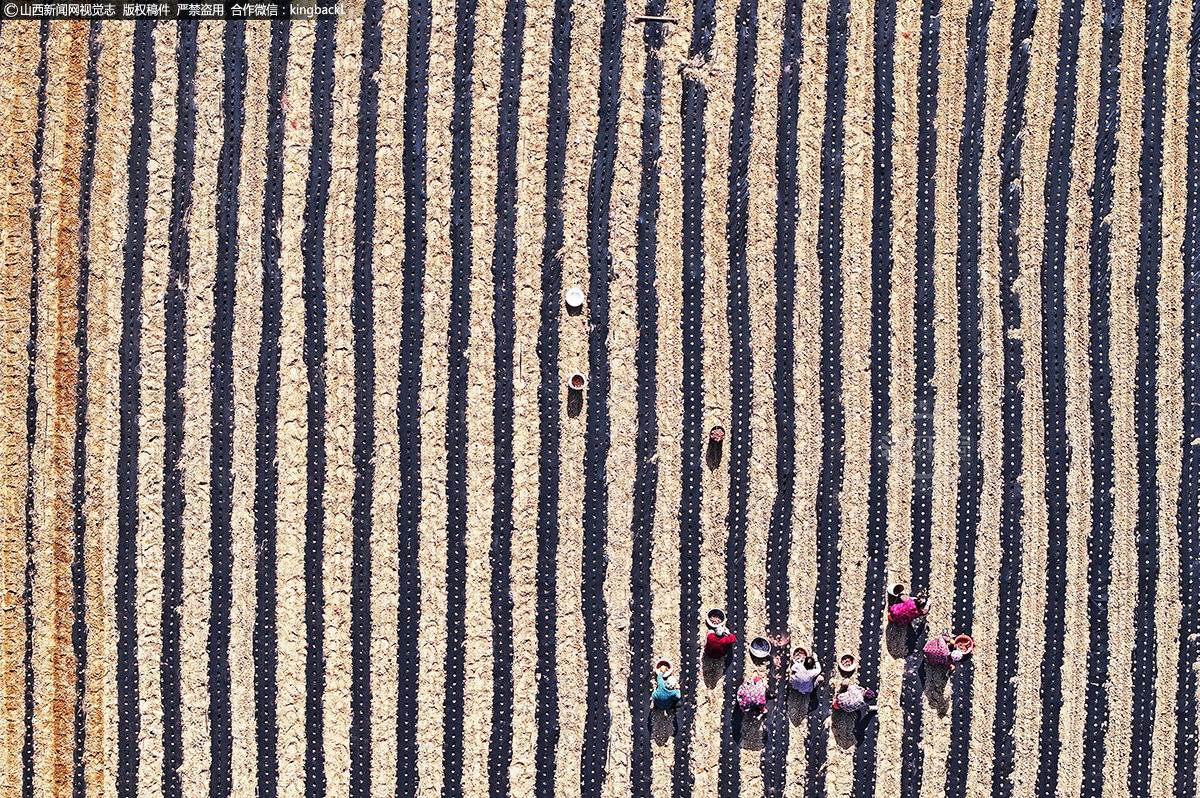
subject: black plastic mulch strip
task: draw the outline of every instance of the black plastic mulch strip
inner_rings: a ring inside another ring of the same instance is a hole
[[[885,610],[888,550],[888,479],[891,443],[891,410],[890,303],[892,276],[892,159],[894,104],[894,54],[896,23],[896,0],[877,0],[875,5],[874,155],[872,234],[871,379],[871,468],[868,486],[867,559],[860,638],[859,679],[864,685],[879,686],[881,649],[884,644],[880,632]],[[855,798],[872,798],[875,789],[878,722],[866,723],[854,752]]]
[[[122,798],[130,798],[137,793],[140,723],[137,653],[137,604],[138,458],[139,447],[142,263],[145,245],[151,110],[151,90],[156,74],[153,40],[155,22],[140,20],[135,23],[132,87],[133,114],[129,154],[128,222],[124,247],[124,278],[122,294],[122,334],[120,348],[120,436],[117,471],[118,488],[115,608],[117,632],[117,676],[118,746],[116,792]]]
[[[776,130],[776,172],[778,180],[775,227],[775,273],[777,297],[775,319],[775,352],[774,365],[778,492],[772,514],[773,539],[768,544],[767,602],[768,622],[772,632],[786,632],[789,604],[787,568],[790,561],[791,517],[795,486],[795,430],[794,385],[795,333],[794,324],[796,267],[795,232],[799,208],[798,131],[803,41],[801,28],[803,4],[800,0],[790,0],[785,4],[777,99],[780,110]],[[736,245],[743,260],[746,237],[748,187],[743,180],[738,189],[738,228],[736,239],[731,235],[731,249]],[[748,381],[741,402],[741,422],[746,425],[746,437],[748,442],[752,395]],[[749,318],[747,314],[738,356],[742,361],[750,356],[748,330]],[[748,116],[753,86],[752,74],[743,110]],[[750,451],[748,445],[744,455],[749,460]]]
[[[700,565],[702,529],[700,518],[703,485],[702,430],[704,406],[703,355],[704,212],[705,136],[704,121],[708,90],[701,81],[686,75],[683,79],[681,105],[682,129],[682,245],[683,253],[681,330],[683,363],[682,376],[683,409],[682,432],[679,580],[680,648],[679,681],[682,686],[697,685],[699,650],[696,617],[700,602]],[[685,692],[679,705],[673,774],[673,798],[689,798],[694,780],[690,762],[692,731],[696,702],[695,692]]]
[[[83,752],[86,735],[85,701],[88,641],[85,552],[87,526],[85,512],[86,441],[88,398],[88,302],[91,265],[89,247],[91,225],[90,204],[94,175],[98,115],[97,106],[98,94],[99,22],[91,22],[88,35],[89,57],[86,79],[84,150],[81,160],[78,212],[80,223],[78,242],[80,262],[76,301],[77,323],[74,343],[78,356],[75,415],[72,498],[74,550],[72,565],[73,607],[72,643],[76,669],[73,768],[73,795],[80,798],[86,794],[83,763]]]
[[[472,247],[471,118],[477,0],[465,0],[457,5],[454,89],[454,102],[451,120],[451,189],[449,231],[451,250],[450,314],[447,351],[448,361],[446,427],[446,511],[447,549],[446,580],[448,633],[445,660],[444,740],[443,745],[444,777],[443,798],[463,796],[463,737],[464,705],[462,692],[458,687],[466,676],[464,637],[456,632],[465,628],[466,589],[467,461],[468,433],[466,416],[469,384],[470,292]]]
[[[1000,297],[1004,345],[1001,464],[1002,472],[1002,493],[999,537],[1000,551],[996,651],[996,688],[993,727],[993,798],[1010,798],[1013,787],[1011,778],[1015,753],[1016,689],[1021,611],[1023,485],[1021,479],[1023,468],[1024,350],[1022,338],[1014,333],[1022,328],[1021,298],[1016,286],[1021,271],[1019,230],[1022,187],[1021,158],[1033,28],[1037,13],[1037,0],[1020,0],[1014,13],[1004,115],[999,154],[1000,162],[1000,186],[997,239],[1000,265]]]
[[[305,311],[305,333],[303,350],[308,386],[307,404],[306,495],[304,572],[305,576],[306,655],[305,798],[324,798],[326,784],[324,754],[324,601],[323,578],[324,516],[326,380],[325,369],[326,345],[325,337],[326,317],[324,258],[325,248],[325,219],[329,196],[333,115],[334,58],[336,27],[335,20],[320,20],[316,23],[310,108],[312,136],[301,247],[304,263],[302,289]]]
[[[776,92],[779,111],[775,130],[777,195],[776,200],[774,266],[776,289],[774,363],[777,492],[772,510],[768,539],[766,586],[767,620],[771,633],[787,632],[790,601],[788,573],[789,568],[796,469],[795,432],[795,232],[799,208],[798,157],[798,132],[803,42],[802,31],[803,0],[785,2],[782,24],[783,35]],[[734,445],[745,436],[745,448],[739,458],[737,557],[736,573],[731,559],[728,588],[730,596],[738,595],[739,613],[744,614],[745,513],[749,495],[750,421],[752,402],[751,363],[747,363],[735,386],[735,432]],[[790,741],[790,700],[805,700],[789,693],[788,681],[781,676],[775,684],[777,698],[767,721],[762,761],[764,785],[768,794],[784,794],[786,783],[786,762]],[[731,237],[730,263],[732,272],[735,248],[739,253],[739,291],[747,290],[744,259],[747,186],[738,187],[738,238]],[[740,297],[738,317],[734,312],[734,296],[731,289],[729,316],[733,341],[733,322],[736,317],[741,329],[738,352],[730,352],[740,362],[750,361],[749,318],[745,297]],[[733,771],[728,777],[733,787],[721,797],[732,798],[737,794],[739,758],[735,750],[722,748],[722,765],[728,758]],[[735,658],[736,678],[726,679],[726,701],[732,718],[736,690],[742,676],[743,658]],[[752,103],[753,73],[751,68],[743,102]],[[733,515],[731,511],[729,550],[734,550]],[[734,506],[732,457],[730,509]],[[748,9],[748,18],[754,21],[759,8]],[[744,106],[738,111],[749,116],[751,112]],[[730,197],[736,193],[731,179]]]
[[[606,0],[600,37],[599,112],[589,185],[588,222],[589,284],[589,377],[586,424],[587,436],[583,462],[584,486],[581,598],[585,639],[592,642],[585,648],[589,688],[581,756],[581,795],[597,798],[605,780],[611,715],[608,702],[610,678],[608,635],[608,613],[603,588],[607,574],[608,480],[606,468],[611,424],[608,407],[610,380],[608,353],[610,283],[614,276],[613,259],[609,248],[611,198],[617,152],[619,114],[621,99],[622,39],[626,13],[624,0]],[[688,674],[686,662],[681,672]]]
[[[774,260],[776,287],[774,366],[774,411],[776,427],[776,491],[768,530],[765,598],[769,633],[787,634],[790,602],[789,573],[796,466],[795,434],[794,331],[795,234],[797,210],[797,114],[801,43],[798,30],[802,2],[785,6],[776,98],[784,112],[778,116],[775,132],[777,185]],[[729,288],[730,364],[733,401],[733,447],[743,446],[739,454],[740,506],[737,565],[739,582],[745,579],[745,513],[749,492],[749,462],[752,450],[751,421],[753,386],[753,359],[746,253],[749,212],[749,168],[751,144],[759,9],[757,0],[744,0],[737,11],[738,55],[731,139],[729,194]],[[782,673],[774,678],[775,699],[765,719],[764,741],[760,764],[766,795],[776,795],[785,792],[790,731],[788,682]],[[735,545],[731,513],[730,548]],[[726,688],[733,693],[732,679]]]
[[[354,486],[351,512],[353,533],[350,608],[351,678],[351,713],[349,733],[350,773],[349,798],[369,798],[371,787],[371,590],[372,559],[371,543],[375,445],[375,370],[373,278],[372,270],[376,203],[376,152],[379,90],[376,78],[381,64],[381,48],[383,0],[370,0],[364,7],[358,112],[358,149],[355,206],[353,284],[350,308],[354,353],[354,444],[353,448]]]
[[[187,349],[186,302],[189,268],[189,234],[187,222],[192,204],[196,129],[195,80],[199,21],[181,21],[178,28],[175,150],[168,246],[168,271],[164,302],[164,415],[162,608],[161,613],[162,656],[160,670],[163,734],[162,789],[164,798],[182,798],[180,771],[184,756],[181,709],[182,701],[180,666],[182,657],[180,638],[183,597],[183,513],[186,500],[182,466],[185,413],[184,393]]]
[[[1141,194],[1140,263],[1135,290],[1138,306],[1138,351],[1134,408],[1139,480],[1138,518],[1136,539],[1138,566],[1134,651],[1146,653],[1132,660],[1133,689],[1131,743],[1128,782],[1131,798],[1147,798],[1151,795],[1152,759],[1156,705],[1157,658],[1153,655],[1157,641],[1155,615],[1158,579],[1160,570],[1158,518],[1159,506],[1157,405],[1160,261],[1163,255],[1162,238],[1163,183],[1162,178],[1166,64],[1170,42],[1169,7],[1167,0],[1152,0],[1146,4],[1145,49],[1143,64],[1142,147],[1140,167]],[[1182,668],[1192,664],[1181,661]]]
[[[958,179],[959,217],[958,256],[959,341],[960,373],[958,392],[959,418],[959,479],[957,495],[957,519],[955,589],[952,614],[955,634],[971,634],[974,609],[976,554],[983,472],[980,444],[981,426],[980,390],[982,305],[980,295],[981,209],[979,190],[987,84],[986,70],[988,29],[992,8],[992,0],[975,0],[967,17],[966,83]],[[958,665],[953,683],[950,741],[947,756],[945,790],[949,798],[963,798],[967,787],[974,658],[967,658]]]
[[[1146,49],[1143,64],[1142,148],[1140,169],[1141,191],[1140,265],[1135,292],[1139,307],[1137,372],[1135,402],[1135,424],[1139,477],[1137,547],[1139,568],[1134,651],[1153,652],[1156,641],[1155,608],[1159,570],[1157,420],[1158,332],[1159,322],[1158,293],[1162,252],[1162,153],[1165,101],[1165,73],[1170,37],[1167,1],[1155,0],[1146,5]],[[1153,656],[1135,657],[1133,665],[1133,707],[1131,759],[1129,769],[1129,790],[1133,797],[1149,796],[1156,692],[1157,662]]]
[[[706,61],[711,51],[716,31],[716,0],[693,0],[692,33],[690,43],[690,56],[700,56]]]
[[[941,0],[923,0],[922,11],[917,107],[918,115],[917,176],[915,250],[914,341],[913,476],[911,506],[910,578],[913,590],[927,589],[930,578],[934,450],[933,418],[936,398],[934,384],[936,345],[934,322],[934,273],[936,230],[935,203],[937,148],[937,126],[940,50]],[[906,632],[906,663],[901,693],[904,727],[901,743],[901,798],[916,798],[920,795],[923,776],[924,753],[921,746],[923,711],[922,687],[918,672],[922,657],[917,630],[911,627]]]
[[[24,507],[26,563],[23,597],[25,628],[24,669],[25,692],[22,756],[22,797],[33,797],[33,627],[34,534],[33,530],[34,490],[33,451],[36,438],[38,403],[35,380],[39,322],[38,311],[38,295],[40,264],[40,249],[37,227],[41,219],[42,180],[41,171],[44,149],[48,74],[47,55],[50,23],[44,19],[39,29],[40,45],[38,72],[39,79],[37,125],[32,153],[32,173],[31,190],[33,202],[29,210],[31,251],[29,304],[30,332],[27,345],[26,462],[27,466],[26,499]]]
[[[749,173],[753,134],[753,106],[755,97],[758,24],[758,0],[741,0],[736,14],[737,54],[730,136],[730,159],[727,240],[729,266],[727,312],[729,326],[731,403],[730,510],[728,521],[727,568],[727,597],[737,596],[737,618],[745,618],[745,546],[750,485],[749,468],[752,453],[753,355],[749,281],[746,255],[749,219]],[[795,421],[793,372],[794,348],[794,293],[790,285],[777,294],[774,374],[777,438],[776,469],[778,486],[769,526],[765,591],[768,631],[777,634],[787,633],[789,600],[788,575],[795,468]],[[777,156],[776,166],[785,171],[777,191],[775,274],[793,278],[796,199],[794,135],[784,140],[785,155]],[[766,795],[783,793],[789,737],[786,683],[779,679],[774,686],[777,698],[765,720],[764,744],[760,762]],[[796,60],[796,36],[787,36],[781,56],[780,69]],[[735,685],[740,679],[743,660],[737,656],[736,678],[726,678],[729,708],[732,716]],[[736,777],[726,776],[719,783],[719,794],[724,798],[737,794]],[[795,115],[779,120],[776,135],[785,136],[795,131]],[[792,82],[781,77],[780,93],[786,96]],[[739,756],[731,755],[731,764],[741,761]],[[790,78],[796,79],[798,70],[792,68]]]
[[[1088,545],[1088,604],[1089,632],[1086,715],[1083,732],[1082,798],[1098,798],[1103,794],[1107,728],[1109,721],[1108,686],[1110,656],[1108,615],[1114,511],[1113,480],[1114,457],[1112,395],[1112,367],[1110,353],[1110,289],[1112,273],[1110,259],[1111,226],[1107,220],[1113,208],[1114,170],[1121,113],[1119,97],[1124,0],[1107,0],[1103,3],[1098,120],[1092,199],[1092,218],[1090,234],[1090,329],[1092,458],[1091,529]]]
[[[557,676],[555,671],[557,623],[557,549],[559,538],[560,431],[559,329],[562,283],[560,255],[564,240],[564,217],[562,206],[569,119],[569,66],[571,43],[571,0],[556,0],[551,50],[547,118],[547,158],[542,266],[540,322],[537,349],[541,369],[539,387],[539,466],[537,600],[538,693],[535,714],[537,725],[537,751],[535,763],[535,793],[538,798],[552,798],[555,794],[555,752],[559,736]]]
[[[421,357],[424,339],[423,314],[423,281],[427,245],[426,222],[426,149],[428,94],[427,90],[432,9],[430,0],[416,0],[410,7],[403,128],[404,251],[401,304],[402,308],[397,412],[398,438],[401,448],[397,515],[399,540],[398,565],[397,647],[398,685],[396,726],[397,738],[396,798],[415,798],[419,784],[416,773],[418,752],[416,727],[420,665],[417,634],[421,610],[419,555],[421,496]]]
[[[637,302],[638,336],[636,355],[637,379],[636,393],[638,430],[635,445],[636,470],[631,521],[632,560],[630,584],[631,596],[629,642],[631,657],[627,694],[631,720],[631,788],[633,798],[649,798],[651,794],[651,737],[649,706],[645,693],[646,675],[652,667],[651,564],[658,480],[657,443],[658,435],[657,394],[658,298],[655,282],[658,238],[657,223],[660,207],[660,172],[663,83],[663,62],[657,51],[664,42],[663,23],[648,23],[643,34],[646,50],[643,114],[641,132],[641,172],[637,232]],[[650,0],[646,14],[663,15],[665,0]]]
[[[793,502],[796,497],[796,386],[793,379],[796,360],[796,224],[798,208],[797,154],[800,54],[799,22],[804,3],[797,1],[785,5],[776,100],[782,110],[775,127],[775,294],[775,462],[776,488],[767,537],[767,631],[786,635],[791,598],[787,572],[791,564]],[[746,438],[742,480],[749,481],[751,398],[752,394],[749,295],[745,271],[746,222],[748,218],[749,186],[745,180],[750,147],[758,5],[756,0],[745,4],[745,22],[738,25],[739,49],[745,36],[745,49],[738,52],[745,60],[745,85],[738,83],[737,124],[730,137],[738,142],[737,216],[733,211],[734,183],[730,178],[731,217],[730,254],[730,339],[734,341],[733,321],[736,317],[741,328],[737,349],[730,352],[741,405],[734,418],[741,431],[733,442]],[[763,787],[768,795],[785,793],[787,781],[787,749],[791,743],[790,694],[785,670],[774,674],[775,701],[766,718],[761,762]],[[733,292],[734,250],[738,261],[737,297]],[[745,528],[740,529],[739,544],[745,546]],[[781,655],[791,662],[790,647]],[[739,228],[733,228],[732,219],[737,218]]]
[[[495,379],[493,417],[494,439],[494,466],[492,532],[490,554],[491,574],[490,603],[493,627],[492,642],[493,685],[491,733],[488,758],[490,798],[507,798],[510,790],[509,767],[512,753],[513,669],[513,601],[510,582],[513,521],[513,381],[515,274],[516,257],[517,155],[519,131],[519,104],[523,64],[522,52],[526,5],[524,0],[508,0],[504,19],[501,85],[497,126],[497,156],[496,225],[492,270],[494,283],[494,371]]]
[[[746,633],[745,550],[750,483],[749,473],[752,451],[751,423],[753,384],[753,358],[746,249],[749,209],[748,171],[751,145],[758,21],[757,0],[741,0],[735,22],[738,37],[733,114],[731,118],[727,245],[729,263],[727,308],[730,342],[730,416],[727,426],[730,451],[726,557],[726,611],[730,629],[741,638]],[[734,699],[744,671],[744,658],[734,653],[724,678],[721,747],[718,788],[720,798],[731,798],[741,792],[740,752],[742,719]],[[774,750],[768,765],[766,748],[763,754],[763,771],[777,772]],[[780,295],[779,307],[790,302],[791,291]],[[777,383],[791,387],[791,380],[777,375]],[[767,595],[778,592],[777,584],[769,581]],[[792,328],[790,313],[783,328],[789,336]],[[777,709],[771,717],[786,717],[786,713]],[[786,477],[781,476],[781,494],[786,488]],[[780,537],[779,530],[773,525],[773,536]],[[786,358],[787,368],[791,369],[791,355]],[[786,727],[782,747],[786,752]],[[768,577],[775,570],[768,563]],[[784,273],[793,273],[790,264]],[[787,586],[786,576],[783,580],[783,591]]]
[[[1191,35],[1189,42],[1189,100],[1187,122],[1187,209],[1183,250],[1185,269],[1183,288],[1183,460],[1178,505],[1181,621],[1179,663],[1200,662],[1200,446],[1196,443],[1200,438],[1200,281],[1200,4],[1193,7]],[[1197,675],[1194,668],[1180,667],[1178,672],[1175,794],[1181,798],[1195,798],[1197,790]]]
[[[87,523],[85,512],[86,440],[88,400],[88,301],[91,263],[89,249],[91,224],[90,203],[93,184],[98,123],[97,101],[98,97],[99,21],[90,23],[88,39],[89,53],[86,78],[84,145],[79,174],[79,199],[77,209],[80,224],[78,242],[80,260],[76,304],[77,320],[74,342],[78,357],[74,420],[75,426],[73,445],[73,481],[71,495],[74,547],[72,566],[73,605],[72,646],[75,662],[74,745],[72,775],[72,792],[75,798],[82,798],[86,794],[83,754],[86,735],[86,716],[85,711],[88,640],[85,553]]]
[[[237,260],[239,187],[241,168],[241,148],[245,117],[244,96],[247,70],[244,21],[234,21],[225,27],[223,111],[224,138],[217,166],[218,189],[216,206],[217,258],[213,293],[214,315],[211,332],[211,457],[210,478],[211,500],[211,607],[208,646],[209,664],[211,751],[210,794],[227,796],[232,788],[232,746],[231,665],[229,655],[232,601],[232,493],[233,489],[232,450],[234,419],[233,339]]]
[[[1083,0],[1069,0],[1063,4],[1060,20],[1055,114],[1051,126],[1044,199],[1046,214],[1042,269],[1042,377],[1044,412],[1045,492],[1047,507],[1046,603],[1044,612],[1045,644],[1041,675],[1042,718],[1041,725],[1041,757],[1035,791],[1040,795],[1053,794],[1057,783],[1060,746],[1059,726],[1065,623],[1068,497],[1066,479],[1072,463],[1066,432],[1065,292],[1064,282],[1068,195],[1072,172],[1070,161],[1073,147],[1078,46],[1083,7]]]
[[[822,662],[833,662],[841,580],[840,557],[841,505],[840,498],[844,474],[844,410],[842,400],[842,211],[844,196],[843,161],[849,26],[849,0],[836,0],[829,4],[827,25],[829,45],[821,171],[822,189],[817,252],[821,275],[821,361],[822,465],[817,488],[817,563],[816,596],[813,619],[813,651]],[[829,732],[824,711],[809,715],[809,756],[806,789],[808,798],[824,795]]]
[[[285,121],[282,99],[285,92],[290,25],[278,21],[272,25],[269,78],[267,85],[267,116],[266,173],[262,230],[262,320],[256,395],[255,545],[258,553],[256,575],[256,610],[253,640],[256,743],[256,782],[260,798],[274,798],[277,791],[276,658],[276,546],[278,469],[277,464],[277,416],[280,380],[280,337],[282,287],[280,226],[283,215],[283,144]]]

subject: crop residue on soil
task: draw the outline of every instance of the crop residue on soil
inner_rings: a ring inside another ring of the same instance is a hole
[[[642,7],[617,0],[364,0],[342,19],[292,23],[6,22],[0,29],[0,116],[8,136],[0,184],[0,507],[0,795],[459,796],[794,795],[1004,797],[1196,794],[1200,636],[1200,18],[1185,0],[651,0]],[[832,708],[828,681],[812,697],[789,692],[781,671],[801,644],[827,667],[852,651],[861,685],[878,691],[878,712],[857,719]],[[932,592],[929,616],[905,629],[886,622],[884,588],[895,581]],[[976,651],[950,674],[921,661],[924,642],[945,632],[972,634]],[[707,608],[722,607],[738,640],[726,661],[703,656]],[[670,660],[683,695],[674,710],[651,710],[652,664]],[[772,686],[765,718],[743,715],[733,700],[742,681],[759,675]],[[765,661],[747,651],[757,635],[777,640]]]

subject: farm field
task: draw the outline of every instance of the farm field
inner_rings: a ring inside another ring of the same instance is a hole
[[[308,22],[2,22],[0,40],[0,496],[0,798],[339,798],[476,797],[1195,798],[1197,787],[1200,586],[1200,10],[1182,0],[463,0],[353,0],[340,18]],[[831,681],[839,654],[856,654],[858,684],[877,691],[878,710],[860,718],[834,709],[828,681],[810,697],[790,692],[776,660],[751,657],[747,643],[761,635],[815,652]],[[929,615],[905,629],[884,617],[891,583],[930,591]],[[975,649],[950,672],[923,663],[922,646],[942,633],[971,635]],[[738,640],[726,661],[702,656],[708,608],[722,607]],[[682,695],[672,711],[651,711],[652,668],[671,661]],[[737,688],[757,676],[773,688],[762,719],[738,710]]]

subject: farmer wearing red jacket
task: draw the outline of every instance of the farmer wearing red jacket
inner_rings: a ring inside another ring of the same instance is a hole
[[[724,659],[732,649],[732,645],[737,641],[737,637],[722,623],[707,635],[704,650],[705,656],[714,659]]]

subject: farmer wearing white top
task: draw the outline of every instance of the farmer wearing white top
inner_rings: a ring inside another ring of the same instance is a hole
[[[789,679],[790,686],[798,692],[804,694],[811,693],[817,684],[823,681],[820,664],[812,655],[808,655],[795,661],[790,670]]]

